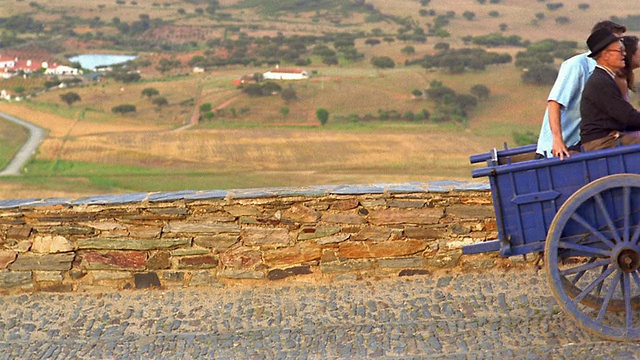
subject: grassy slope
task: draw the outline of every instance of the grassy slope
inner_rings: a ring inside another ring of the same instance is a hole
[[[468,156],[511,141],[513,131],[538,131],[548,88],[521,85],[519,72],[511,65],[490,67],[486,72],[456,75],[425,71],[419,67],[409,68],[400,65],[406,58],[399,50],[407,44],[397,42],[373,47],[360,46],[367,57],[390,55],[400,64],[396,69],[380,71],[370,67],[368,61],[339,67],[309,66],[319,74],[309,81],[293,83],[300,101],[287,104],[278,97],[250,99],[231,86],[231,80],[241,75],[266,70],[262,68],[230,68],[203,75],[189,75],[161,81],[147,79],[144,83],[127,85],[113,83],[76,89],[83,99],[69,108],[59,101],[60,91],[37,96],[30,104],[0,106],[5,111],[50,129],[50,135],[22,178],[0,179],[0,198],[15,197],[78,195],[121,192],[323,184],[409,181],[448,179],[470,180]],[[430,38],[428,44],[415,44],[418,58],[430,52],[436,41],[448,41],[455,47],[461,46],[460,36],[491,33],[502,23],[509,23],[508,35],[513,33],[534,41],[552,36],[579,41],[591,25],[608,13],[622,15],[630,13],[629,0],[607,5],[591,4],[591,9],[576,16],[577,1],[566,1],[563,9],[552,13],[544,9],[545,4],[523,0],[511,0],[500,5],[480,5],[474,0],[456,2],[456,14],[467,8],[477,13],[477,19],[470,22],[458,16],[448,28],[453,36],[441,40]],[[464,94],[473,84],[486,84],[492,95],[474,111],[468,128],[449,124],[368,123],[340,124],[330,121],[326,127],[319,128],[314,113],[318,107],[328,108],[333,116],[377,114],[378,109],[416,112],[433,106],[428,101],[412,99],[411,90],[426,87],[434,78]],[[170,130],[189,121],[195,107],[207,101],[216,106],[226,105],[227,115],[188,131],[174,132]],[[400,16],[412,15],[425,25],[431,18],[418,18],[419,2],[371,0],[376,7]],[[261,27],[264,32],[280,29],[302,33],[324,28],[329,24],[313,24],[298,16],[279,18],[278,27]],[[169,106],[160,110],[139,94],[144,87],[156,87],[169,101]],[[125,102],[137,105],[138,114],[117,118],[110,111],[111,107]],[[129,17],[138,10],[153,16],[170,13],[139,0],[140,7],[127,6]],[[394,31],[397,25],[386,23],[366,24],[355,18],[349,20],[365,29],[377,27]],[[451,6],[449,1],[431,0],[431,7],[442,13]],[[574,23],[564,27],[554,24],[555,16],[569,16]],[[536,12],[545,12],[548,16],[538,27],[530,24]],[[248,114],[236,117],[230,115],[230,108],[249,109]],[[107,4],[104,14],[121,14],[114,4]],[[231,10],[236,16],[255,16],[251,10]],[[495,20],[486,14],[496,9],[502,15]],[[278,110],[286,105],[291,112],[284,118]],[[71,0],[55,1],[56,6],[67,6]],[[95,10],[83,4],[81,11],[91,13]],[[516,49],[495,49],[514,53]],[[339,31],[354,30],[349,26]]]

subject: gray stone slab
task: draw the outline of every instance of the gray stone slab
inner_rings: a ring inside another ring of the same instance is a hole
[[[212,200],[225,199],[229,193],[228,191],[224,190],[211,190],[209,191],[199,191],[192,194],[188,194],[184,196],[184,200]]]
[[[421,183],[402,183],[398,184],[374,184],[380,186],[386,186],[386,191],[390,194],[415,193],[421,193],[426,191]]]
[[[35,198],[31,198],[29,199],[22,199],[6,200],[0,201],[0,209],[6,209],[17,208],[21,206],[29,205],[35,203],[36,203],[40,200]]]
[[[491,190],[490,185],[489,183],[484,183],[477,182],[473,183],[465,183],[454,187],[454,190],[461,191],[482,191]]]
[[[93,205],[110,204],[112,205],[139,202],[146,199],[149,193],[132,193],[130,194],[119,194],[105,195],[89,197],[81,198],[71,202],[71,204],[76,205]]]
[[[373,194],[383,194],[385,189],[384,186],[372,184],[355,184],[351,185],[341,185],[337,187],[330,191],[331,194],[342,195],[350,195]]]
[[[170,201],[183,200],[185,196],[194,194],[199,192],[192,190],[182,190],[184,191],[166,192],[162,192],[158,193],[150,194],[147,200],[151,202]]]

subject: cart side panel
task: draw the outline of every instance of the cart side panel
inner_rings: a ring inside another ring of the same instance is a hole
[[[640,147],[632,146],[575,155],[563,161],[555,160],[535,160],[522,163],[492,166],[501,171],[494,171],[489,175],[499,231],[499,239],[502,244],[500,251],[503,256],[510,256],[542,250],[547,232],[558,210],[567,199],[582,187],[599,178],[617,173],[633,173],[640,174]],[[602,227],[602,221],[597,214],[584,214],[595,224]],[[576,232],[585,230],[576,228]]]

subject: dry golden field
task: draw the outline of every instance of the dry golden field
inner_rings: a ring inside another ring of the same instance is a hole
[[[398,63],[395,69],[377,70],[366,61],[335,67],[325,67],[318,61],[305,68],[315,75],[307,81],[292,83],[299,100],[287,104],[280,97],[250,98],[232,85],[232,80],[242,75],[266,71],[269,67],[227,67],[203,74],[193,74],[186,70],[179,76],[164,78],[143,71],[143,82],[124,84],[112,82],[71,89],[83,99],[69,107],[61,102],[60,95],[69,89],[47,92],[24,103],[0,103],[0,110],[48,129],[48,135],[22,177],[0,178],[0,199],[28,197],[77,196],[138,191],[167,191],[172,190],[419,181],[450,179],[471,181],[469,156],[513,141],[513,131],[538,133],[549,87],[522,85],[519,72],[512,64],[489,67],[486,71],[456,75],[403,66],[404,61],[431,53],[436,42],[445,41],[456,47],[464,46],[461,37],[497,32],[501,23],[508,25],[505,35],[518,35],[532,41],[550,38],[578,41],[581,45],[594,22],[613,16],[633,15],[635,1],[591,1],[587,11],[578,10],[579,0],[563,1],[565,7],[552,12],[545,9],[545,2],[529,0],[504,0],[499,4],[480,5],[476,0],[447,1],[432,0],[429,6],[438,12],[455,11],[457,16],[446,28],[452,36],[441,39],[430,37],[426,44],[414,44],[417,53],[409,57],[399,52],[406,44],[399,41],[371,47],[358,40],[357,47],[369,59],[373,56],[390,56]],[[471,113],[469,125],[399,122],[353,123],[335,120],[350,115],[377,114],[378,110],[419,111],[434,108],[430,102],[412,97],[411,90],[427,88],[432,80],[439,80],[459,93],[467,93],[474,84],[485,84],[492,94]],[[261,23],[261,28],[245,30],[251,35],[314,34],[324,31],[370,31],[374,28],[395,33],[397,25],[390,22],[364,23],[361,17],[348,18],[338,30],[328,21],[311,22],[310,17],[286,15],[275,18],[260,16],[251,8],[228,8],[224,10],[251,23]],[[98,16],[107,21],[115,16],[133,21],[141,14],[171,19],[180,7],[192,13],[196,5],[176,0],[162,1],[138,0],[136,5],[116,5],[114,1],[106,2],[101,10],[95,2],[71,0],[40,0],[41,5],[61,11],[71,9],[80,17]],[[384,12],[403,17],[411,16],[425,27],[431,19],[418,16],[420,1],[366,0]],[[207,101],[222,112],[211,121],[186,129],[180,127],[191,122],[199,106]],[[0,13],[5,16],[29,10],[28,1],[0,1]],[[170,103],[159,109],[140,93],[146,87],[155,87]],[[110,108],[123,103],[136,105],[137,113],[125,116],[115,116]],[[327,108],[331,115],[328,125],[321,127],[314,114],[317,108]],[[201,17],[180,20],[179,25],[202,26],[214,31]],[[476,18],[470,22],[459,15],[466,10],[476,12]],[[557,25],[554,19],[559,16],[571,18],[571,24]],[[497,48],[492,51],[514,54],[522,49]],[[533,22],[537,12],[545,12],[545,20]],[[239,4],[240,0],[220,0],[223,5]],[[178,55],[185,63],[193,54]],[[497,19],[488,15],[489,11],[499,11]],[[139,54],[153,59],[163,54]],[[281,113],[283,107],[290,109],[286,116]]]

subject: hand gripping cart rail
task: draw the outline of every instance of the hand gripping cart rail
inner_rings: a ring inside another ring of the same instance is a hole
[[[489,178],[498,229],[498,239],[463,247],[463,253],[468,254],[497,251],[504,257],[544,252],[544,266],[553,295],[564,311],[572,316],[581,327],[602,337],[614,340],[640,340],[640,145],[621,146],[611,149],[576,154],[561,161],[557,158],[533,160],[535,145],[508,149],[505,144],[505,149],[471,156],[471,163],[486,162],[488,166],[471,171],[474,178],[485,176]]]

